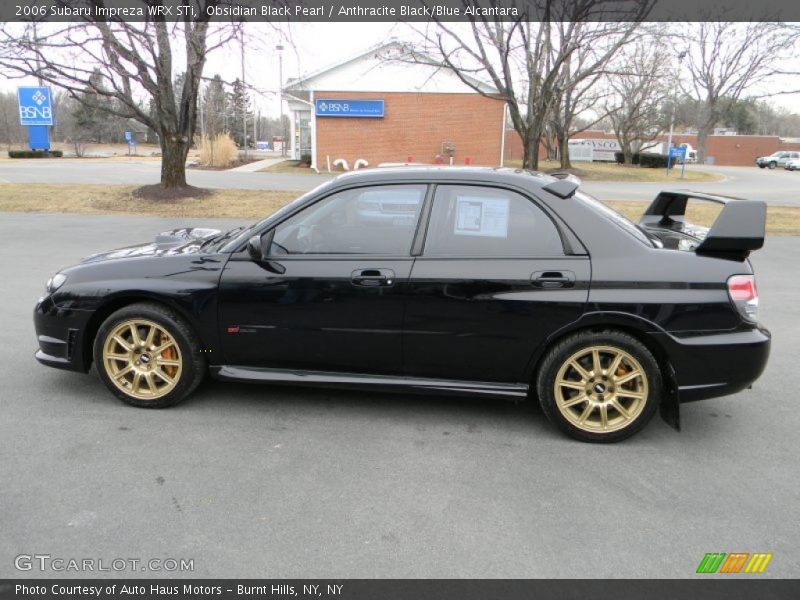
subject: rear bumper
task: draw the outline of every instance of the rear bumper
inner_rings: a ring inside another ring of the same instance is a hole
[[[747,388],[753,384],[763,372],[768,360],[771,342],[771,333],[760,326],[749,329],[723,333],[701,334],[694,333],[680,334],[659,333],[654,336],[667,353],[675,374],[679,402],[684,403],[732,394]]]
[[[34,309],[34,323],[39,347],[34,356],[42,364],[56,368],[83,372],[87,372],[91,363],[91,359],[86,357],[84,351],[84,336],[92,311],[77,310],[57,307],[50,297],[43,297],[36,305]]]

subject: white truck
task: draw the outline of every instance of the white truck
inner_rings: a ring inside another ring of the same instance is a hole
[[[574,138],[569,140],[570,159],[573,161],[616,162],[615,154],[622,151],[619,142],[615,139]],[[651,142],[643,145],[639,152],[644,153],[653,153],[667,155],[669,145],[665,142]],[[697,163],[697,152],[689,143],[682,143],[676,145],[686,148],[685,163]]]

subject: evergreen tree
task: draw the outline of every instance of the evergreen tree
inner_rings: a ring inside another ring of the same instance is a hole
[[[206,135],[213,138],[217,135],[228,131],[228,100],[221,77],[217,73],[206,87],[202,100],[202,110],[203,124]]]
[[[243,120],[246,114],[247,122],[247,138],[251,143],[253,134],[252,130],[253,116],[250,99],[245,85],[237,78],[233,84],[228,103],[231,108],[231,118],[228,124],[228,128],[237,145],[243,147],[246,141],[244,138],[244,125]]]

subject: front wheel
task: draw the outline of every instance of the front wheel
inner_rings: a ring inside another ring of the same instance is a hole
[[[203,378],[205,371],[205,362],[198,339],[188,324],[175,312],[157,304],[138,303],[120,309],[108,317],[98,330],[94,345],[94,360],[101,378],[107,387],[121,400],[133,406],[149,408],[162,408],[176,404],[194,390]]]
[[[582,332],[567,338],[556,345],[548,352],[540,368],[537,385],[539,399],[546,416],[563,431],[574,438],[588,442],[615,442],[628,438],[644,428],[656,412],[662,393],[662,377],[656,360],[647,348],[630,335],[616,331]]]
[[[777,167],[777,163],[775,162],[771,162],[768,164],[768,168],[771,170],[775,169]]]

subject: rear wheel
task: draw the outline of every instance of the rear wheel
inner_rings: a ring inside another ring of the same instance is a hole
[[[176,404],[194,390],[205,374],[205,361],[200,350],[199,341],[187,323],[177,314],[161,305],[146,303],[140,303],[125,307],[112,314],[99,328],[94,345],[94,360],[101,378],[109,389],[120,399],[133,406],[151,408],[162,408]]]
[[[650,352],[635,338],[618,331],[583,332],[565,339],[550,350],[542,363],[537,384],[538,395],[546,416],[567,434],[582,441],[595,442],[614,442],[630,437],[642,429],[655,413],[661,397],[662,379],[657,362]]]

